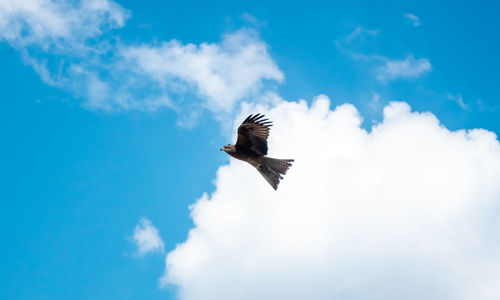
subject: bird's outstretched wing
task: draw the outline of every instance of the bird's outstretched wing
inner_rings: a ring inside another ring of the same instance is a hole
[[[265,115],[258,114],[254,115],[249,115],[238,128],[238,136],[236,146],[241,149],[250,150],[254,152],[260,156],[266,155],[268,151],[267,140],[272,122],[267,119],[264,119]]]

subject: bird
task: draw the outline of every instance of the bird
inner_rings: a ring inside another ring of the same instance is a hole
[[[223,146],[220,150],[235,158],[246,162],[255,167],[270,185],[276,190],[281,180],[291,166],[295,159],[279,159],[267,157],[268,149],[267,141],[272,121],[266,118],[264,114],[257,113],[256,115],[251,114],[245,119],[239,127],[237,133],[238,134],[236,143],[233,145],[230,144]]]

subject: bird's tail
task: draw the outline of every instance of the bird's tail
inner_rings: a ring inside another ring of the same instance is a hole
[[[267,157],[263,157],[263,161],[261,165],[258,169],[260,173],[272,187],[276,190],[281,179],[283,179],[283,175],[285,175],[287,171],[292,165],[293,159],[278,159]]]

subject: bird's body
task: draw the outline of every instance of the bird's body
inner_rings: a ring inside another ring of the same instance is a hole
[[[268,151],[267,142],[270,127],[273,123],[267,119],[263,119],[264,115],[257,114],[248,116],[243,122],[238,129],[238,138],[235,145],[226,145],[220,149],[224,151],[234,158],[244,161],[255,167],[272,187],[276,190],[280,181],[286,173],[294,159],[279,159],[271,158],[266,156]]]

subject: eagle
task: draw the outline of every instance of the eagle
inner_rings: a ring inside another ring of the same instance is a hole
[[[267,141],[269,134],[269,130],[273,123],[262,114],[258,113],[254,115],[250,114],[242,123],[237,130],[238,135],[237,140],[235,145],[228,144],[220,149],[235,158],[246,162],[255,167],[270,185],[276,190],[283,176],[292,165],[293,159],[279,159],[267,157],[268,148]]]

